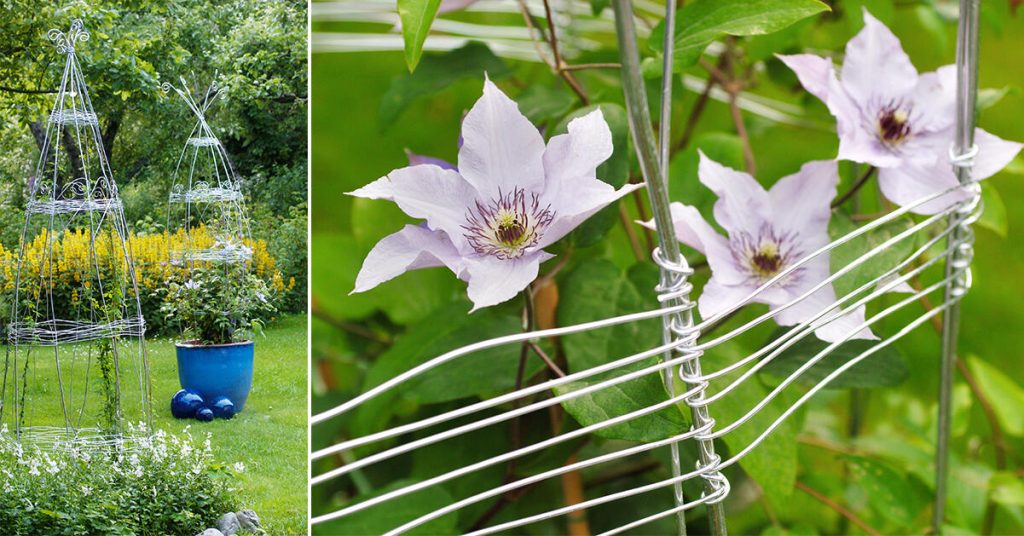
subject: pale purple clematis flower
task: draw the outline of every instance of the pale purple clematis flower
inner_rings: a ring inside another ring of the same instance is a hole
[[[191,279],[184,283],[184,288],[191,290],[195,290],[200,288],[200,283]]]
[[[414,165],[396,170],[350,195],[394,201],[408,216],[425,220],[421,225],[411,225],[381,240],[369,253],[357,277],[353,292],[363,292],[412,269],[445,266],[468,283],[468,294],[476,309],[510,300],[537,277],[540,263],[554,256],[542,250],[560,239],[597,211],[640,186],[631,184],[618,190],[596,178],[596,168],[612,154],[611,132],[599,109],[569,123],[567,133],[552,138],[546,147],[542,135],[519,111],[516,104],[487,79],[482,96],[465,117],[462,127],[464,142],[459,150],[457,171],[429,164]]]
[[[807,163],[795,174],[782,178],[768,192],[749,174],[725,167],[700,153],[698,172],[699,180],[718,196],[713,217],[727,231],[727,237],[720,234],[702,217],[697,208],[676,202],[670,206],[677,239],[705,255],[712,273],[698,300],[698,308],[702,317],[706,319],[744,301],[755,290],[808,255],[829,243],[828,224],[831,213],[830,203],[835,195],[838,181],[838,167],[836,161],[815,161]],[[753,301],[766,304],[774,310],[800,297],[830,276],[829,255],[824,253],[810,260],[754,297]],[[789,326],[811,319],[837,300],[832,284],[827,284],[800,301],[778,312],[774,318],[779,325]],[[840,340],[864,322],[864,310],[863,306],[840,313],[837,307],[822,318],[838,317],[814,331],[824,341]],[[862,329],[851,338],[875,338],[869,329]],[[653,227],[653,222],[643,222],[646,226]]]
[[[810,54],[779,56],[782,61],[795,71],[802,85],[811,93],[823,101],[836,118],[840,144],[837,158],[870,164],[878,168],[879,185],[886,198],[899,205],[906,205],[956,186],[958,182],[950,162],[949,150],[954,139],[956,76],[955,65],[950,65],[919,75],[897,38],[889,29],[864,10],[865,27],[847,43],[843,65],[838,79],[831,60]],[[974,134],[979,153],[974,161],[973,178],[979,180],[991,176],[1007,165],[1021,149],[1021,144],[1006,141],[977,128]],[[966,190],[958,190],[911,210],[917,213],[932,215],[971,195]]]

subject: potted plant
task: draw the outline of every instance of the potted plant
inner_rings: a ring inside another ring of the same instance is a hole
[[[202,398],[197,401],[193,395],[189,404],[194,411],[208,413],[203,409],[227,417],[243,409],[252,385],[254,362],[254,334],[262,331],[262,317],[274,313],[273,292],[262,279],[252,274],[241,275],[235,270],[213,267],[199,267],[191,270],[188,281],[169,283],[161,309],[170,324],[180,326],[185,340],[176,343],[176,350],[180,383],[186,393],[197,394]],[[197,413],[196,417],[205,420],[204,415]]]

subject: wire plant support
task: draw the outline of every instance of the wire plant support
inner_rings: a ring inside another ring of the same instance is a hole
[[[210,83],[204,91],[193,92],[184,78],[180,78],[181,87],[164,82],[161,89],[165,92],[175,91],[195,117],[195,123],[187,137],[176,165],[168,198],[167,220],[168,238],[168,251],[171,267],[181,267],[188,273],[198,267],[216,266],[232,275],[243,276],[251,266],[252,244],[240,181],[235,172],[229,154],[207,121],[208,109],[225,91],[214,82]],[[175,233],[181,234],[181,240],[175,240]]]
[[[386,535],[404,534],[446,517],[466,515],[478,520],[467,534],[517,533],[519,528],[560,519],[631,505],[636,511],[634,520],[615,526],[600,526],[600,534],[688,532],[687,519],[715,535],[727,534],[726,515],[736,477],[747,456],[769,441],[795,441],[774,433],[787,426],[797,412],[840,377],[941,314],[943,324],[942,379],[936,465],[935,532],[942,528],[947,474],[951,376],[955,351],[958,304],[969,288],[973,237],[970,225],[982,214],[980,189],[970,172],[977,150],[973,143],[977,61],[977,0],[962,0],[957,59],[958,88],[956,140],[949,154],[961,185],[934,193],[879,216],[798,259],[725,310],[701,319],[694,312],[692,273],[674,234],[669,206],[667,145],[670,135],[673,31],[666,31],[658,138],[654,134],[643,81],[631,0],[612,1],[630,131],[651,204],[658,240],[651,259],[658,267],[657,304],[629,314],[487,339],[418,361],[418,365],[372,383],[363,393],[311,416],[313,431],[327,430],[339,420],[357,421],[399,400],[402,392],[432,378],[447,378],[454,363],[466,363],[483,352],[557,337],[564,341],[638,324],[661,322],[661,340],[637,341],[625,355],[604,355],[601,364],[536,381],[511,390],[436,405],[430,414],[406,416],[394,425],[362,423],[351,436],[316,448],[310,453],[312,490],[339,480],[361,493],[344,494],[337,510],[313,513],[312,524],[326,529],[369,510],[399,508],[404,499],[443,485],[457,497],[391,526]],[[655,378],[666,386],[664,399],[573,427],[532,435],[521,444],[497,444],[481,439],[479,452],[444,452],[452,438],[484,436],[489,430],[645,379]],[[612,469],[658,449],[669,453],[667,469],[638,484],[611,489],[588,489],[585,497],[562,505],[532,504],[530,512],[480,518],[480,512],[536,486],[555,484],[568,474]],[[849,263],[784,305],[734,317],[735,313],[785,283],[787,279],[814,260],[854,245],[871,233],[895,221],[907,222],[906,227],[861,251]],[[724,343],[763,327],[789,308],[810,303],[813,293],[838,281],[849,283],[833,304],[816,306],[814,314],[755,348],[729,353],[721,352]],[[679,411],[688,422],[671,435],[652,439],[602,441],[600,450],[578,447],[583,440],[666,411]],[[862,306],[870,306],[864,320],[831,342],[817,341],[814,332]],[[418,480],[391,482],[386,467],[429,453],[442,461],[422,468]],[[781,375],[765,373],[789,350],[804,341],[820,342],[812,355]],[[883,326],[878,339],[866,341],[834,368],[817,367],[865,329]],[[511,462],[538,458],[551,451],[573,454],[503,479],[500,469]],[[913,210],[962,189],[967,197],[937,213],[908,218]],[[674,29],[675,2],[667,2],[664,27]],[[868,281],[851,277],[868,263],[874,268]],[[364,491],[369,480],[390,484],[370,494]],[[897,259],[884,255],[898,245],[907,253]],[[928,310],[914,309],[924,297],[936,304]],[[743,407],[726,410],[724,401],[743,400]]]
[[[13,285],[11,321],[6,330],[7,346],[0,398],[0,423],[12,429],[18,442],[43,448],[87,448],[121,444],[124,431],[132,424],[151,425],[151,394],[148,359],[144,340],[146,325],[142,315],[130,240],[118,192],[101,136],[99,118],[94,111],[76,49],[91,38],[80,20],[74,20],[67,31],[51,29],[46,36],[66,59],[35,170],[27,182],[28,198]],[[87,269],[64,278],[60,273],[73,257],[85,258]]]

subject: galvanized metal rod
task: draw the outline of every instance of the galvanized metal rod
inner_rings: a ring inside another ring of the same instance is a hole
[[[623,88],[628,114],[629,125],[649,198],[658,236],[659,248],[655,254],[665,262],[681,269],[672,271],[661,265],[661,289],[679,289],[685,285],[685,271],[688,267],[680,251],[672,223],[667,186],[658,157],[658,147],[655,142],[643,79],[640,74],[638,48],[631,0],[615,0],[613,4],[620,57]],[[713,535],[720,536],[727,534],[724,508],[720,500],[708,505],[709,524]],[[692,311],[688,310],[665,315],[665,337],[675,337],[671,327],[688,328],[694,326]],[[715,454],[713,440],[701,440],[698,445],[700,464],[706,466],[719,463]],[[706,406],[691,406],[692,425],[699,428],[713,424]],[[683,377],[701,376],[699,359],[694,359],[681,366]],[[685,296],[676,295],[663,302],[664,306],[679,306],[687,301]],[[711,479],[705,479],[707,495],[718,491]]]
[[[956,120],[955,139],[951,151],[958,180],[962,185],[971,181],[971,156],[958,161],[963,155],[971,155],[975,152],[974,139],[976,111],[978,60],[978,30],[979,0],[960,0],[956,64],[957,75]],[[952,386],[957,347],[959,315],[959,298],[966,290],[966,279],[956,278],[947,285],[945,299],[950,305],[943,316],[941,368],[939,394],[938,434],[936,446],[936,492],[933,513],[933,533],[940,533],[944,519],[947,490],[950,430],[952,415]],[[950,246],[946,261],[946,275],[953,274],[957,264],[969,259],[969,243],[965,247],[957,246],[969,232],[963,215],[958,212],[951,216],[949,225],[954,228],[949,240]]]
[[[659,136],[659,151],[662,176],[667,188],[669,176],[673,76],[673,59],[675,32],[676,0],[666,0],[664,26],[662,87],[660,107]],[[685,513],[686,509],[681,507],[686,504],[682,482],[675,482],[673,491],[676,508],[676,517],[679,536],[686,536],[687,532]],[[680,452],[678,443],[672,443],[670,447],[672,475],[678,478],[682,473]],[[675,396],[677,392],[674,379],[673,368],[663,370],[663,379],[667,392]],[[667,343],[675,336],[666,322],[663,326],[663,341]],[[663,362],[672,361],[672,351],[666,351],[662,358]]]

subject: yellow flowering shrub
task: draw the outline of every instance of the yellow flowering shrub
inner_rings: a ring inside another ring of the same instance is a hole
[[[47,231],[42,232],[27,243],[21,277],[23,299],[38,302],[44,287],[49,286],[56,302],[77,306],[83,292],[88,293],[96,279],[95,270],[99,270],[105,275],[121,273],[127,268],[120,241],[111,231],[95,237],[95,264],[90,260],[92,239],[90,230],[66,230],[51,237]],[[169,251],[179,252],[184,250],[186,235],[183,229],[171,234],[167,233],[138,236],[131,232],[127,245],[133,258],[143,312],[149,326],[159,328],[164,323],[158,311],[160,305],[159,290],[167,287],[169,282],[183,280],[187,274],[186,268],[179,262],[170,262]],[[252,240],[245,243],[252,251],[250,265],[252,273],[262,279],[280,295],[294,289],[294,280],[286,281],[276,266],[276,260],[269,254],[265,240]],[[0,246],[0,261],[4,301],[9,304],[13,294],[18,265],[18,251]],[[216,240],[205,226],[192,229],[190,239],[192,249],[204,249],[212,247]],[[10,307],[5,305],[0,310],[0,317],[10,315]],[[53,255],[50,263],[44,262],[48,248],[52,248]],[[197,261],[197,266],[210,266],[210,262]]]

